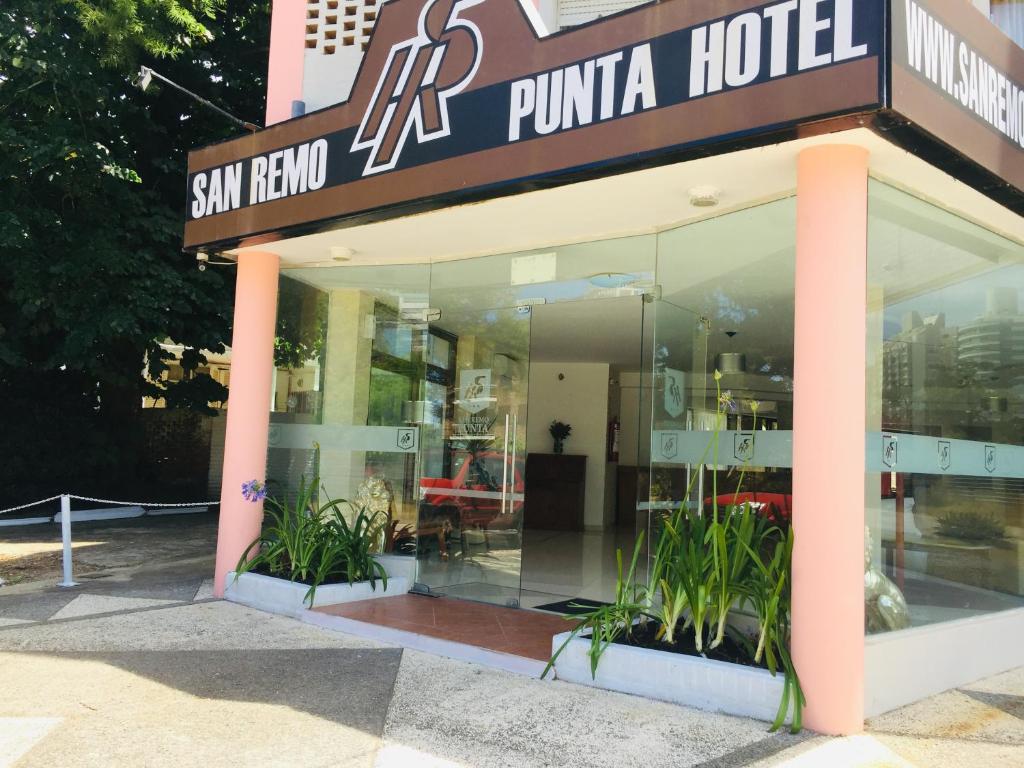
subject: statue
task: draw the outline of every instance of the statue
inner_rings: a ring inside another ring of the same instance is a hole
[[[878,568],[873,565],[870,530],[865,527],[865,573],[864,577],[865,595],[865,614],[866,630],[869,634],[904,629],[910,626],[909,610],[904,596],[899,588]]]

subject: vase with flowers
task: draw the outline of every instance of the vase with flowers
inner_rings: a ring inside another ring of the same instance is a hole
[[[571,433],[571,426],[558,420],[553,420],[549,428],[549,432],[553,439],[553,452],[556,454],[562,454],[564,451],[564,443]]]

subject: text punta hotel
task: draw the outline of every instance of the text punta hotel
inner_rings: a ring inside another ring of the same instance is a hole
[[[741,87],[865,56],[868,46],[853,43],[855,0],[835,0],[833,14],[824,16],[824,0],[789,0],[691,29],[690,71],[679,73],[689,85],[690,99],[728,89]],[[620,117],[659,106],[651,42],[595,57],[581,63],[518,80],[510,83],[509,142]],[[328,166],[328,143],[322,139],[196,174],[192,181],[191,219],[197,219],[320,189],[326,182]],[[762,51],[770,51],[767,72],[762,65]],[[798,54],[793,62],[789,52],[794,39]],[[625,87],[615,87],[621,78]]]

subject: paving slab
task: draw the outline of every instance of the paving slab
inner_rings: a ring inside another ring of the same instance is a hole
[[[778,751],[796,742],[794,737],[768,735],[766,723],[714,714],[572,684],[538,680],[407,650],[403,658],[376,768],[389,768],[411,759],[478,768],[580,765],[614,768],[635,765],[647,768],[697,766],[743,747],[759,744],[762,752]]]
[[[197,590],[193,597],[193,601],[205,600],[214,598],[214,579],[209,578],[203,580]]]
[[[0,717],[0,768],[10,768],[25,754],[48,735],[51,730],[62,721],[58,718]]]
[[[85,618],[51,624],[41,623],[0,629],[0,650],[55,652],[133,650],[206,650],[264,648],[381,648],[381,644],[332,632],[326,632],[300,622],[223,601],[213,601],[163,609],[153,609],[97,618]]]
[[[398,649],[248,649],[227,651],[144,651],[88,653],[0,653],[0,674],[7,690],[18,690],[18,696],[0,701],[0,717],[59,718],[61,722],[24,754],[17,768],[144,766],[176,768],[183,765],[223,768],[254,764],[290,767],[372,765],[401,653]],[[357,691],[359,695],[344,695],[345,690]]]
[[[50,620],[60,620],[92,615],[136,610],[174,604],[173,600],[105,595],[81,594],[76,597],[50,618]]]

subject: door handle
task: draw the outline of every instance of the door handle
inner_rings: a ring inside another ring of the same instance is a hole
[[[505,414],[505,424],[503,454],[503,473],[501,491],[501,510],[500,514],[504,515],[506,506],[507,491],[508,469],[509,431],[509,415]]]
[[[511,494],[509,500],[508,514],[512,515],[515,494],[516,478],[517,431],[517,414],[513,414],[512,419],[512,447],[510,464],[511,470]]]

